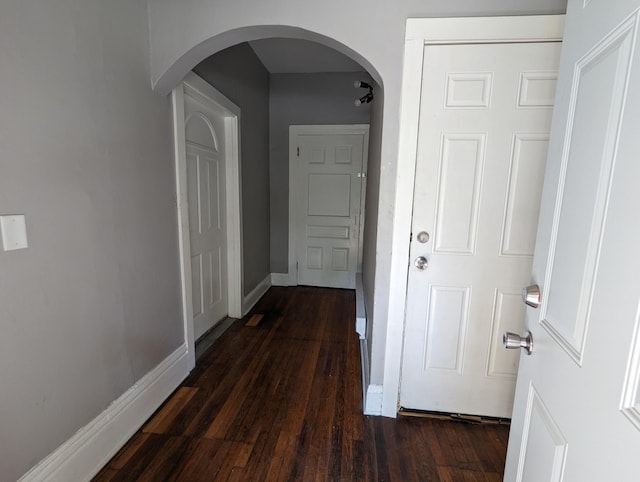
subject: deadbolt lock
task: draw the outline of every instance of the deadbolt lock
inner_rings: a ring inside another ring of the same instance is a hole
[[[523,289],[522,294],[522,299],[525,304],[534,308],[539,308],[541,301],[541,293],[540,289],[538,285],[531,285]]]

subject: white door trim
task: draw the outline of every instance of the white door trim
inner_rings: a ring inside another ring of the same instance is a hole
[[[398,406],[404,331],[410,234],[411,228],[419,113],[424,46],[448,43],[504,43],[546,41],[562,41],[565,15],[539,16],[442,18],[407,19],[400,120],[400,129],[391,257],[391,266],[384,360],[384,373],[382,415],[396,418]]]
[[[295,229],[297,221],[297,213],[296,209],[297,203],[297,154],[296,150],[297,144],[296,140],[298,136],[305,135],[363,135],[364,139],[363,146],[363,161],[362,172],[367,173],[369,138],[370,125],[366,124],[355,124],[351,125],[291,125],[289,129],[289,225],[288,248],[288,286],[297,286],[297,261]],[[360,208],[358,239],[358,251],[357,272],[362,272],[363,228],[366,185],[366,174],[361,185]]]
[[[243,273],[241,187],[240,150],[240,109],[217,90],[191,71],[185,78],[172,92],[174,146],[175,152],[176,194],[178,213],[179,250],[184,331],[184,335],[190,358],[190,370],[195,364],[195,346],[192,301],[191,268],[191,257],[188,210],[184,96],[186,91],[195,96],[202,97],[215,104],[227,114],[225,118],[226,170],[226,193],[228,288],[228,308],[230,317],[242,318]]]

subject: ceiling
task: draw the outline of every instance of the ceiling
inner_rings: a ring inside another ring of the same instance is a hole
[[[297,39],[275,38],[268,38],[249,42],[249,44],[265,67],[271,73],[310,73],[333,72],[361,72],[366,71],[361,65],[336,50],[315,42]]]

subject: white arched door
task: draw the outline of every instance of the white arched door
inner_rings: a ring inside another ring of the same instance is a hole
[[[184,326],[187,345],[192,349],[196,340],[227,315],[236,318],[242,317],[242,239],[240,201],[239,121],[240,109],[209,84],[191,72],[173,92],[174,128],[176,148],[176,182],[181,265]]]
[[[226,199],[225,170],[224,113],[219,110],[216,105],[186,93],[185,98],[185,127],[187,171],[187,185],[192,284],[192,301],[195,336],[196,340],[228,314],[227,285]]]

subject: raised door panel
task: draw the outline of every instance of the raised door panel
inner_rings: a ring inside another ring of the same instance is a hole
[[[561,482],[563,478],[563,471],[568,450],[568,444],[559,427],[533,385],[531,385],[528,398],[526,424],[524,428],[523,437],[522,455],[520,461],[516,482]]]
[[[535,71],[533,72],[522,72],[521,75],[519,92],[518,97],[518,107],[525,108],[539,107],[548,108],[553,106],[555,95],[557,79],[557,71],[551,71],[545,72]]]
[[[548,302],[542,306],[544,317],[542,324],[575,361],[581,365],[588,328],[593,288],[597,274],[596,270],[601,242],[600,234],[604,227],[616,149],[632,50],[633,31],[627,30],[609,38],[577,63],[574,84],[574,95],[569,109],[570,133],[565,139],[565,148],[561,166],[561,194],[557,199],[554,224],[555,230],[549,256],[548,277]]]
[[[351,176],[348,174],[310,174],[308,178],[308,216],[350,217],[351,209]]]
[[[442,140],[440,168],[438,189],[435,246],[435,251],[460,254],[473,254],[476,240],[478,215],[483,169],[485,134],[444,134]]]
[[[469,311],[469,299],[470,291],[468,287],[457,287],[431,286],[429,295],[426,344],[424,356],[424,370],[434,369],[439,370],[448,370],[461,373],[463,359],[465,336],[468,323]]]
[[[202,257],[201,253],[191,257],[192,293],[192,305],[194,317],[201,315],[204,311],[203,300],[204,278],[203,274]]]
[[[514,137],[511,160],[505,217],[503,223],[503,230],[501,254],[508,256],[533,256],[541,196],[548,144],[548,135],[516,133]]]
[[[475,72],[453,73],[447,73],[445,101],[444,108],[451,109],[488,108],[490,103],[493,74],[489,72]]]

